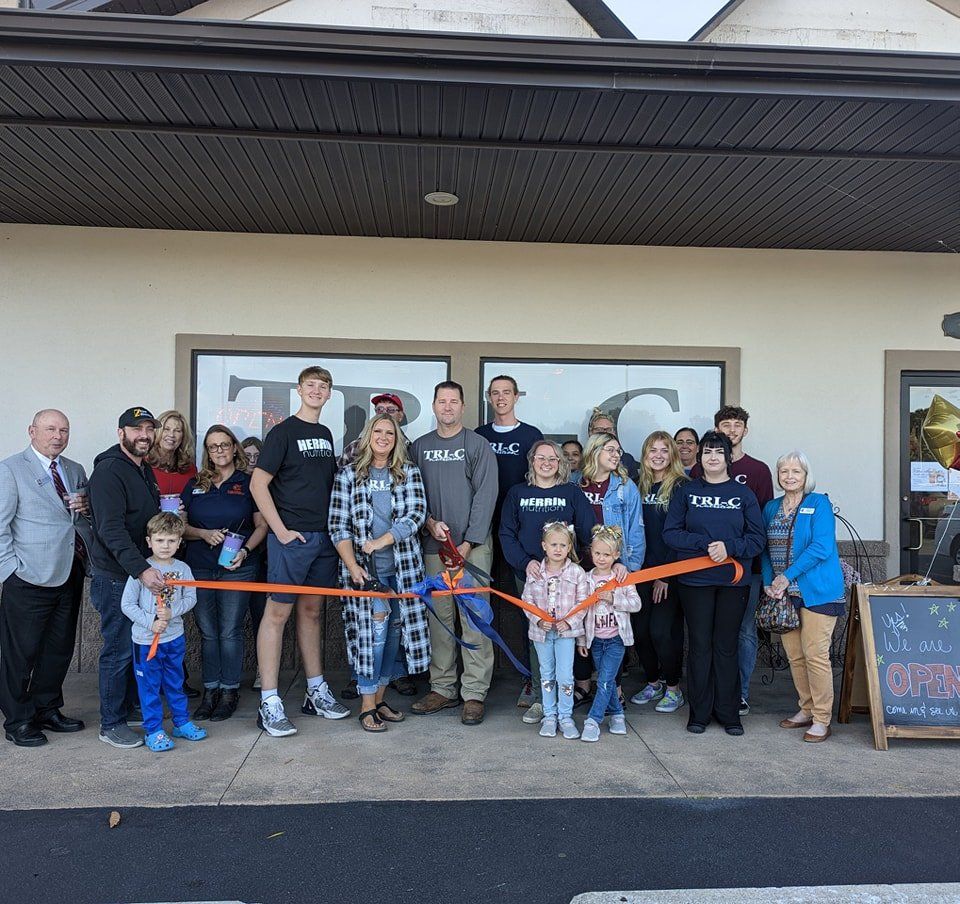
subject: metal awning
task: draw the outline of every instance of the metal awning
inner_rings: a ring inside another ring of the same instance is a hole
[[[942,251],[960,248],[960,56],[481,36],[203,22],[139,17],[0,11],[0,221],[121,227],[555,242]],[[431,190],[453,191],[462,199],[456,207],[437,209],[422,202]]]

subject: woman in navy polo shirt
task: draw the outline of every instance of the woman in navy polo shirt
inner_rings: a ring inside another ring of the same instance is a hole
[[[244,649],[243,623],[251,592],[229,589],[229,582],[256,581],[258,569],[258,548],[266,535],[267,525],[257,510],[249,488],[246,457],[235,436],[227,427],[217,424],[208,429],[203,442],[202,469],[186,484],[181,497],[187,516],[185,558],[197,580],[224,582],[224,590],[198,589],[195,615],[202,634],[202,672],[204,688],[202,701],[194,713],[194,719],[220,721],[230,718],[236,709]],[[242,535],[243,544],[228,566],[220,565],[218,561],[227,531]]]

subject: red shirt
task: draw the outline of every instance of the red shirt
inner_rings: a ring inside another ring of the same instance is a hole
[[[195,465],[191,465],[186,471],[178,472],[172,472],[156,467],[152,468],[159,490],[160,495],[180,495],[189,480],[197,475],[198,471]]]
[[[597,523],[604,524],[602,504],[604,498],[609,488],[610,479],[609,475],[603,482],[590,482],[585,485],[581,484],[581,488],[587,499],[593,507]]]

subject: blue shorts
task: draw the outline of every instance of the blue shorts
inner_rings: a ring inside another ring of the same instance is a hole
[[[333,588],[337,588],[339,556],[327,532],[302,532],[306,542],[295,539],[283,546],[272,532],[268,536],[268,570],[267,579],[269,583],[288,584]],[[291,604],[297,601],[298,595],[287,593],[270,593],[270,600]]]

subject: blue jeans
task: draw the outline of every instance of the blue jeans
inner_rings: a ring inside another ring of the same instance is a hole
[[[217,568],[212,570],[198,569],[193,572],[196,580],[224,582],[224,588],[219,590],[197,589],[197,602],[194,613],[202,635],[202,674],[204,689],[239,689],[244,650],[243,623],[249,603],[250,591],[230,590],[229,582],[256,580],[258,567],[255,561],[234,571]]]
[[[574,685],[573,666],[576,642],[574,638],[561,638],[552,630],[547,633],[545,641],[534,641],[540,667],[541,687],[544,711],[544,716],[564,719],[573,717],[573,691]]]
[[[148,735],[160,730],[163,722],[163,703],[160,697],[161,689],[165,697],[171,713],[173,724],[178,727],[190,721],[187,698],[183,690],[184,678],[183,663],[186,646],[185,637],[181,636],[158,645],[156,655],[152,660],[148,660],[149,645],[132,644],[132,654],[143,719],[144,732]]]
[[[94,575],[91,584],[91,601],[100,616],[102,644],[99,660],[99,686],[101,730],[105,731],[127,722],[131,707],[137,701],[137,689],[132,669],[131,632],[131,623],[122,612],[120,602],[127,578]]]
[[[372,623],[373,631],[373,673],[371,677],[357,677],[358,693],[366,695],[375,695],[380,688],[385,688],[395,676],[397,657],[400,646],[401,624],[399,600],[395,599],[389,600],[374,597],[372,609],[374,614],[387,613],[387,617],[380,621],[374,619]],[[393,590],[397,591],[397,580],[395,574],[380,579]]]
[[[625,649],[622,639],[618,636],[611,638],[602,638],[594,637],[591,647],[591,651],[597,672],[597,680],[596,693],[587,717],[601,724],[605,714],[623,715],[623,708],[617,690],[616,678],[625,654]]]
[[[762,587],[762,575],[754,574],[751,577],[747,607],[740,627],[738,645],[738,656],[740,687],[740,695],[745,700],[749,699],[750,682],[756,663],[758,651],[758,636],[755,616]]]

